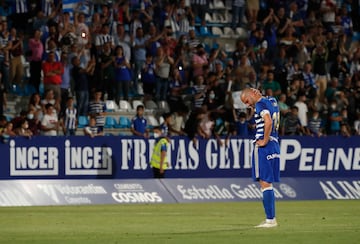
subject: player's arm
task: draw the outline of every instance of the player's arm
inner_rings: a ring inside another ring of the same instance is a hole
[[[166,145],[164,145],[161,147],[160,162],[160,173],[163,173],[164,171],[165,158],[167,153],[167,150]]]
[[[264,146],[269,142],[270,138],[270,136],[272,128],[272,120],[269,113],[264,113],[263,117],[264,123],[264,138],[262,140],[258,140],[257,143],[260,146]]]

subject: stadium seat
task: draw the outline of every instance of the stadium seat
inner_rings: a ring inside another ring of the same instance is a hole
[[[106,111],[110,112],[114,112],[118,108],[115,101],[113,100],[106,100]]]
[[[105,119],[105,123],[104,128],[114,128],[116,126],[117,122],[115,118],[111,116],[107,116]]]
[[[131,126],[131,122],[129,118],[125,116],[120,116],[119,119],[119,123],[115,125],[115,128],[130,128]]]
[[[132,106],[135,111],[137,108],[137,106],[141,105],[145,107],[142,101],[140,100],[133,100],[132,102]]]
[[[198,33],[202,36],[211,36],[212,34],[210,32],[208,27],[206,26],[201,26],[199,27],[200,33]]]
[[[224,27],[224,37],[233,37],[234,35],[234,31],[229,27]]]
[[[147,115],[149,116],[146,116],[146,118],[148,122],[148,128],[152,128],[156,126],[159,126],[159,122],[158,121],[155,117],[156,116],[151,115]]]
[[[31,96],[34,92],[35,94],[36,90],[34,86],[30,84],[26,84],[24,88],[24,95],[27,96]]]
[[[132,107],[130,103],[126,100],[120,100],[119,105],[119,110],[124,111],[132,111]]]
[[[241,27],[237,27],[236,29],[236,33],[235,34],[241,38],[247,38],[248,34],[246,30],[247,29],[245,29]]]
[[[209,13],[205,13],[205,20],[207,23],[211,23],[214,22],[210,14]]]
[[[213,26],[212,29],[212,34],[216,36],[223,36],[223,33],[220,27]]]
[[[146,101],[145,102],[145,108],[146,110],[150,110],[153,111],[158,109],[158,105],[152,100],[148,100]]]
[[[88,125],[89,121],[88,117],[86,116],[79,116],[78,121],[78,128],[84,128]]]
[[[161,111],[162,109],[162,112],[170,112],[170,108],[168,103],[166,102],[168,101],[159,101],[158,103],[158,107]]]
[[[234,52],[236,50],[236,46],[235,43],[229,42],[230,43],[226,43],[224,49],[225,47],[225,52],[230,53]]]
[[[213,6],[214,4],[214,9],[225,9],[225,5],[223,1],[221,0],[214,0]]]

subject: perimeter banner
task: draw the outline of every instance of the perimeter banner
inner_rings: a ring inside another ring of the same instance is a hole
[[[172,203],[176,201],[168,192],[160,181],[149,179],[141,180],[53,180],[26,180],[0,181],[0,206],[30,206],[61,205],[77,205],[100,204],[144,203]]]
[[[37,206],[60,205],[118,204],[135,204],[140,203],[145,204],[168,203],[216,202],[261,201],[262,195],[258,185],[247,178],[204,178],[200,179],[164,179],[160,180],[152,179],[123,180],[0,180],[0,206]],[[274,183],[275,196],[277,200],[317,200],[360,199],[360,178],[310,178],[283,178],[281,183]]]
[[[60,137],[46,137],[40,136],[29,139],[20,137],[12,138],[4,143],[0,143],[1,162],[0,167],[0,179],[129,179],[152,178],[152,170],[149,163],[156,140],[131,137],[108,136],[92,138],[84,136]],[[184,137],[173,137],[168,151],[169,167],[166,173],[166,178],[213,178],[236,177],[251,177],[251,163],[253,144],[251,139],[245,138],[232,138],[226,143],[223,139],[223,147],[219,145],[215,139],[205,140],[200,140],[195,144]],[[281,139],[281,177],[357,177],[360,173],[360,138],[355,136],[350,138],[340,137],[326,137],[322,138],[306,137],[288,137]]]

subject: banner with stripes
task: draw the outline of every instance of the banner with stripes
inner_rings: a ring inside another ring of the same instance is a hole
[[[91,18],[92,13],[93,15],[93,5],[92,1],[88,0],[63,0],[62,3],[63,3],[62,8],[63,12],[69,12],[72,20],[75,12],[81,13],[84,13],[86,16],[88,22]]]

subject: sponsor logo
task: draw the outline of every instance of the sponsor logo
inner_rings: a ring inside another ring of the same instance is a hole
[[[88,146],[82,147],[71,147],[70,141],[66,139],[65,144],[65,175],[112,175],[112,147],[89,147]]]
[[[63,199],[70,204],[85,204],[92,203],[88,196],[95,195],[103,195],[108,194],[104,187],[91,184],[83,185],[77,185],[55,184],[37,184],[36,186],[52,199],[55,203],[59,204],[64,203]],[[60,197],[64,195],[64,198]]]
[[[360,181],[348,181],[344,180],[332,181],[328,180],[330,181],[319,181],[320,186],[324,193],[327,199],[360,199]]]
[[[296,193],[295,189],[294,189],[290,186],[288,184],[280,183],[279,186],[279,190],[285,195],[290,198],[295,198],[297,197],[297,193]]]
[[[168,158],[169,162],[173,162],[168,169],[179,170],[195,170],[199,168],[200,163],[205,163],[209,169],[213,170],[218,169],[240,169],[241,165],[245,169],[251,169],[251,155],[253,147],[251,140],[235,139],[230,140],[228,146],[224,147],[219,146],[216,140],[211,139],[206,141],[206,143],[199,145],[194,145],[192,141],[188,142],[187,140],[172,140],[170,150],[168,150]],[[123,139],[121,142],[121,170],[127,170],[131,169],[136,170],[145,170],[149,167],[148,163],[156,141],[150,138],[148,146],[143,139]]]
[[[315,147],[308,148],[304,147],[298,140],[293,139],[281,140],[281,147],[280,170],[285,171],[287,161],[293,160],[298,161],[299,167],[299,171],[309,172],[314,171],[337,171],[342,168],[348,171],[353,170],[360,170],[360,147],[350,147],[328,148],[313,148]]]
[[[116,202],[121,203],[159,203],[163,202],[163,200],[160,195],[156,192],[150,192],[145,190],[142,185],[137,183],[132,183],[134,184],[114,184],[115,190],[116,188],[118,192],[114,192],[112,193],[112,197]]]
[[[268,155],[267,154],[267,158],[266,156],[267,160],[275,159],[276,158],[280,158],[280,154],[274,154],[276,153]]]
[[[39,176],[58,175],[59,162],[58,157],[59,153],[57,147],[37,147],[33,146],[29,147],[16,147],[15,140],[10,140],[10,176]]]
[[[237,184],[230,184],[229,187],[220,186],[216,185],[209,185],[201,187],[193,185],[189,186],[177,185],[176,188],[181,195],[182,199],[191,201],[194,200],[236,200],[238,199],[245,200],[262,199],[262,193],[258,187],[254,184],[249,184],[244,186]],[[279,199],[283,198],[283,196],[278,190],[274,188],[274,193],[275,197]]]

